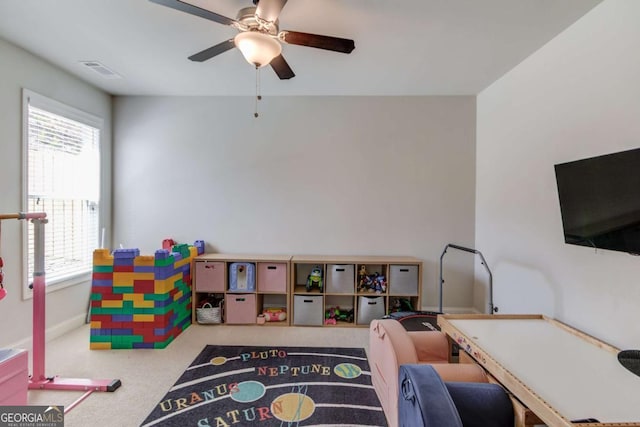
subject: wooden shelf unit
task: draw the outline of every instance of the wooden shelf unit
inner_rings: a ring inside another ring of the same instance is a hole
[[[422,270],[422,260],[412,257],[380,256],[269,255],[204,254],[194,258],[193,303],[192,322],[197,323],[196,309],[202,301],[213,296],[224,299],[223,324],[256,324],[258,315],[267,307],[285,307],[287,315],[286,321],[266,323],[268,325],[287,326],[368,327],[370,320],[389,313],[396,299],[407,301],[414,310],[421,310]],[[230,290],[230,273],[231,265],[238,262],[255,264],[255,289],[240,292]],[[377,292],[359,289],[359,272],[363,266],[369,274],[378,273],[386,277],[386,290]],[[343,310],[353,310],[353,321],[337,320],[335,324],[325,324],[325,312],[334,306]],[[315,286],[308,292],[305,286],[308,274],[317,265],[323,272],[323,285],[322,290]],[[269,268],[274,268],[277,273],[271,278]],[[233,310],[230,316],[229,304]],[[265,283],[266,276],[271,280]]]
[[[257,317],[267,308],[284,307],[288,316],[284,321],[270,322],[265,323],[274,326],[288,326],[290,322],[289,288],[290,280],[290,255],[211,254],[204,254],[194,258],[194,268],[192,318],[193,323],[197,323],[196,310],[202,301],[213,296],[224,299],[223,312],[223,324],[257,324]],[[249,290],[230,290],[230,270],[233,263],[248,263],[254,265],[254,287]]]
[[[375,310],[375,317],[389,313],[391,306],[396,299],[408,301],[414,310],[421,310],[422,268],[422,260],[413,257],[359,256],[294,255],[291,259],[291,292],[289,305],[290,309],[290,323],[295,326],[322,326],[331,327],[352,326],[368,327],[371,319],[369,309],[373,306]],[[378,272],[386,278],[386,289],[377,291],[359,290],[359,273],[363,265],[368,275]],[[325,324],[325,312],[336,305],[342,310],[353,310],[353,322],[338,321],[334,324]],[[323,287],[322,292],[315,286],[307,293],[305,286],[308,274],[316,265],[323,270]]]

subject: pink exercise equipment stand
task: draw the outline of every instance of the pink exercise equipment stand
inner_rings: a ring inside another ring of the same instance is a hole
[[[19,213],[15,214],[0,214],[0,221],[7,219],[30,220],[34,226],[34,257],[33,306],[33,370],[28,383],[28,390],[51,390],[84,391],[85,393],[70,405],[65,407],[65,414],[71,410],[95,391],[112,392],[121,386],[121,381],[117,379],[98,379],[64,378],[58,376],[48,377],[44,374],[45,356],[45,313],[46,287],[44,267],[44,226],[47,222],[46,213]],[[2,288],[3,293],[2,297],[6,296],[6,290]]]

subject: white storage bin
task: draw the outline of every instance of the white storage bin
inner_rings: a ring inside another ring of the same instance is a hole
[[[326,283],[326,293],[355,293],[355,265],[351,264],[330,264],[327,266]]]
[[[385,308],[384,297],[375,297],[359,296],[358,301],[357,324],[369,324],[372,320],[382,318],[385,314]]]
[[[412,265],[390,265],[390,273],[388,283],[388,287],[390,295],[418,295],[418,266]]]
[[[294,295],[294,312],[293,325],[320,326],[323,324],[323,295]]]

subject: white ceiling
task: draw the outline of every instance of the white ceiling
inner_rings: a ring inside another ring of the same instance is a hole
[[[268,66],[260,71],[261,92],[266,95],[466,95],[478,93],[596,6],[600,0],[289,0],[280,16],[280,28],[354,39],[357,48],[349,55],[294,45],[284,45],[282,53],[297,76],[281,82]],[[114,95],[255,95],[255,72],[236,48],[203,63],[189,62],[188,56],[234,36],[236,31],[232,28],[143,0],[0,0],[0,36]],[[240,8],[252,5],[250,0],[188,0],[193,4],[232,18]],[[114,80],[105,79],[79,63],[84,60],[99,61],[124,77]]]

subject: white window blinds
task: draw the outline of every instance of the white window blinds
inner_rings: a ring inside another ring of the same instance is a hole
[[[43,107],[28,97],[26,129],[26,181],[26,211],[31,212],[46,212],[48,221],[45,227],[45,271],[48,285],[91,271],[93,250],[98,247],[99,225],[100,163],[100,128],[66,117],[63,110],[55,113],[48,111],[46,101]],[[29,283],[33,281],[34,255],[33,224],[29,224],[27,240],[28,258],[27,274]],[[77,110],[67,107],[72,117],[78,114]],[[53,110],[59,110],[61,105],[57,105]]]

